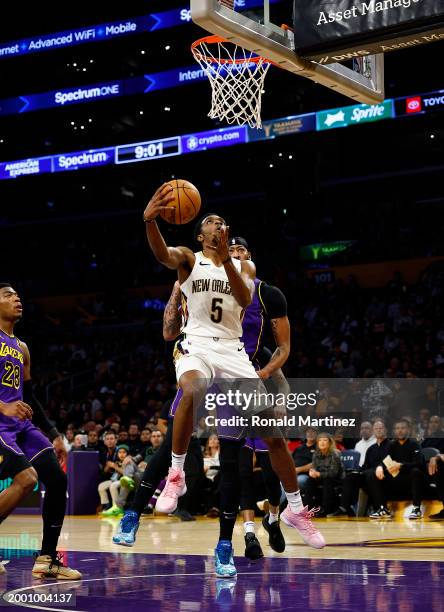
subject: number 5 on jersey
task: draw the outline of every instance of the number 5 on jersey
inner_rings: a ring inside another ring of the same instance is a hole
[[[213,298],[212,301],[211,316],[211,320],[215,323],[220,323],[222,319],[223,312],[221,304],[223,303],[223,299],[221,298]]]

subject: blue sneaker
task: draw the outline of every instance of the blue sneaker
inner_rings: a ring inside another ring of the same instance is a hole
[[[215,563],[216,575],[221,578],[231,578],[237,575],[237,572],[234,564],[233,553],[233,548],[231,542],[226,540],[220,540],[215,550]]]
[[[125,546],[133,546],[135,542],[136,538],[136,534],[139,527],[139,518],[136,512],[130,510],[125,513],[120,522],[117,533],[113,537],[113,543]]]

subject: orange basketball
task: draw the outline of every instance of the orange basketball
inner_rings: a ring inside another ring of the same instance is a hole
[[[200,210],[201,204],[201,197],[197,188],[191,183],[185,180],[179,179],[175,179],[166,183],[173,187],[173,192],[174,200],[168,203],[168,207],[174,207],[174,210],[168,209],[160,213],[162,218],[169,223],[174,224],[185,224],[189,222],[197,216]]]

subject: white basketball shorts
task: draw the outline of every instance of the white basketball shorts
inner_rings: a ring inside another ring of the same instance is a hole
[[[244,348],[244,344],[238,339],[231,339],[213,338],[187,335],[185,339],[177,343],[175,353],[175,363],[177,382],[184,373],[195,370],[202,372],[203,376],[210,381],[216,378],[258,379],[257,374]]]

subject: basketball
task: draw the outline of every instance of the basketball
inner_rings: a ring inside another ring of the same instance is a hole
[[[188,223],[198,215],[201,207],[201,197],[199,191],[193,184],[188,181],[180,179],[175,179],[166,183],[173,187],[174,200],[167,205],[175,210],[167,209],[160,213],[162,218],[169,223],[179,225]]]

